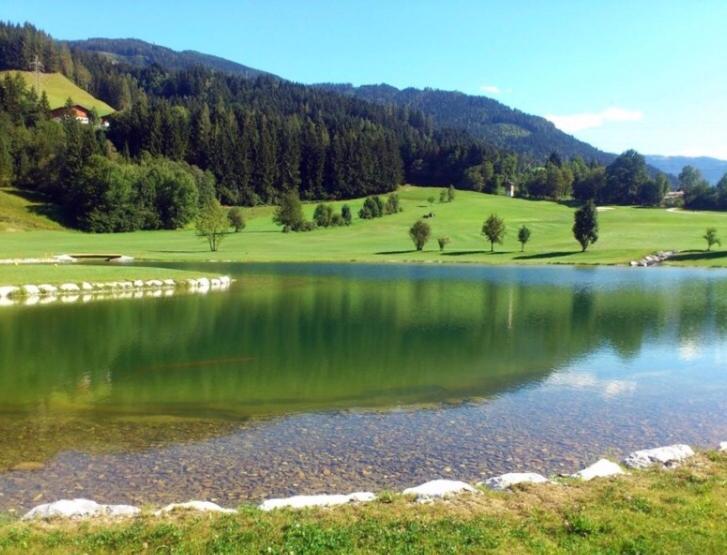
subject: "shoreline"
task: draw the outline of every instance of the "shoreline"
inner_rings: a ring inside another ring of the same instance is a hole
[[[228,276],[175,279],[169,278],[141,280],[64,282],[58,286],[46,283],[0,286],[0,307],[21,305],[28,306],[39,304],[44,305],[59,301],[63,303],[86,302],[94,300],[117,299],[131,299],[170,296],[181,290],[189,293],[204,294],[213,291],[228,289],[233,281]]]
[[[237,505],[238,509],[253,508],[263,511],[335,506],[375,501],[392,494],[408,497],[420,503],[428,503],[448,499],[463,493],[476,493],[489,490],[500,491],[510,491],[524,485],[541,485],[560,486],[573,480],[587,482],[597,479],[617,479],[635,472],[649,470],[668,471],[678,468],[701,454],[714,452],[727,455],[727,441],[721,441],[718,447],[695,451],[687,444],[676,444],[632,451],[616,462],[604,457],[571,474],[555,474],[546,476],[532,471],[507,472],[471,483],[451,478],[438,477],[419,485],[407,487],[398,493],[388,490],[373,492],[295,494],[281,498],[265,498],[259,503],[242,502]],[[116,503],[100,504],[88,499],[69,498],[40,504],[27,511],[21,520],[71,519],[75,520],[100,517],[117,517],[140,516],[144,513],[158,516],[172,512],[178,508],[203,511],[235,513],[236,509],[224,508],[211,501],[202,500],[168,503],[164,507],[154,510],[153,505],[145,504],[140,507]],[[124,507],[123,511],[116,513],[113,507]],[[7,509],[7,513],[16,513],[16,509]]]
[[[718,524],[727,518],[727,453],[711,449],[685,458],[674,465],[662,459],[651,466],[609,476],[593,476],[611,466],[599,461],[589,476],[557,478],[555,482],[521,481],[504,489],[453,482],[429,482],[401,492],[381,492],[373,498],[365,492],[273,500],[266,507],[240,506],[237,510],[202,501],[174,503],[161,507],[106,506],[88,500],[70,501],[38,510],[36,517],[23,520],[15,513],[0,513],[0,548],[9,553],[46,552],[60,553],[83,552],[146,553],[162,552],[320,552],[331,553],[412,552],[532,552],[564,553],[583,552],[682,552],[721,553],[727,540],[727,530]],[[77,510],[76,517],[65,518],[49,515],[54,510]]]

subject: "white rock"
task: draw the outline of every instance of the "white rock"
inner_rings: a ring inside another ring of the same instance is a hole
[[[73,283],[64,283],[59,286],[59,290],[62,292],[67,293],[75,293],[80,291],[80,287],[77,284]]]
[[[404,495],[414,495],[419,500],[430,500],[436,498],[444,498],[456,494],[466,492],[476,492],[475,488],[464,482],[452,480],[440,479],[436,479],[425,483],[415,487],[405,489],[403,492]]]
[[[510,488],[515,485],[525,483],[532,483],[536,484],[547,483],[550,481],[539,473],[526,472],[524,473],[508,473],[487,479],[483,484],[491,489],[500,490],[504,490]]]
[[[84,291],[89,291],[93,290],[93,285],[90,283],[85,281],[81,283],[81,290]]]
[[[148,287],[162,287],[164,283],[160,280],[154,279],[152,280],[147,280],[144,284]]]
[[[136,507],[128,505],[105,505],[99,504],[94,501],[85,499],[74,499],[72,500],[62,500],[55,502],[40,505],[32,509],[23,516],[23,520],[34,519],[65,518],[78,518],[102,516],[113,517],[125,517],[138,515],[141,510]]]
[[[258,506],[260,510],[269,511],[276,509],[287,508],[299,509],[309,507],[323,507],[339,505],[355,502],[367,502],[375,500],[375,495],[370,492],[356,492],[348,495],[338,494],[306,495],[302,495],[285,498],[272,499],[266,500]]]
[[[205,512],[210,512],[227,513],[231,514],[236,512],[235,510],[223,508],[213,502],[193,500],[182,503],[172,503],[155,512],[155,516],[180,510],[187,510]]]
[[[231,283],[231,278],[228,276],[221,276],[219,279],[221,283],[222,287],[228,287]]]
[[[41,294],[53,294],[57,292],[57,288],[55,286],[47,284],[39,284],[38,288]]]
[[[210,286],[210,281],[208,278],[202,277],[197,280],[197,286],[201,288],[209,288]]]
[[[61,255],[54,256],[53,259],[56,262],[61,262],[65,263],[70,262],[74,262],[77,260],[76,259],[69,255],[65,254],[61,254]]]
[[[23,285],[21,288],[23,294],[27,296],[37,296],[40,294],[40,290],[36,285],[28,284],[27,285]]]
[[[633,452],[623,459],[623,463],[628,467],[633,468],[646,468],[656,464],[666,467],[676,466],[680,462],[693,456],[694,452],[688,445],[680,444],[677,444],[668,446],[636,451]]]
[[[623,469],[618,464],[606,459],[601,459],[586,468],[579,471],[572,475],[573,477],[585,481],[589,481],[595,478],[612,476],[617,475],[624,474]]]
[[[144,281],[142,280],[134,280],[133,283],[134,287],[139,288],[145,287],[144,286]]]
[[[1,287],[0,288],[0,298],[8,298],[12,295],[20,290],[21,289],[15,286],[3,286]]]
[[[111,260],[113,262],[124,263],[128,262],[132,262],[134,259],[133,257],[125,255],[123,255],[118,257]]]
[[[719,452],[727,452],[727,441],[723,441],[725,442],[720,442]]]
[[[186,279],[185,278],[184,282],[187,287],[192,289],[197,287],[197,280],[190,278]]]

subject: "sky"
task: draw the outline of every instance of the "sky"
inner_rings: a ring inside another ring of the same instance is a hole
[[[428,87],[489,96],[523,111],[547,117],[563,130],[606,151],[621,152],[631,147],[647,154],[727,157],[727,0],[533,0],[525,1],[447,0],[336,0],[208,0],[200,3],[187,0],[76,0],[71,4],[54,0],[0,0],[0,19],[16,22],[28,21],[59,39],[80,39],[92,37],[138,38],[177,50],[190,49],[213,54],[302,83],[345,82],[356,84],[387,83],[399,87]]]

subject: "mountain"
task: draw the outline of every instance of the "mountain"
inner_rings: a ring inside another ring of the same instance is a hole
[[[507,149],[540,160],[544,159],[554,151],[567,158],[579,156],[588,161],[595,160],[606,165],[614,159],[614,155],[600,150],[561,131],[546,119],[514,109],[488,97],[469,95],[455,91],[408,88],[401,90],[387,84],[355,86],[348,84],[318,84],[319,87],[377,103],[404,106],[421,111],[430,116],[437,127],[460,129],[464,130],[474,137],[482,139],[498,147]]]
[[[33,71],[0,71],[0,79],[7,75],[20,75],[28,87],[36,87],[36,80],[41,93],[45,92],[49,102],[49,106],[52,110],[64,107],[69,97],[74,104],[78,104],[90,110],[95,108],[98,115],[103,117],[113,113],[114,109],[75,84],[66,77],[60,73],[40,73],[36,75]]]
[[[102,55],[113,61],[126,63],[136,67],[144,67],[156,64],[170,70],[183,70],[198,66],[203,66],[213,70],[249,78],[256,78],[262,76],[279,78],[273,74],[246,66],[223,58],[190,50],[176,51],[169,48],[149,43],[142,40],[130,38],[124,39],[92,38],[86,40],[66,41],[70,47]]]
[[[678,175],[684,166],[690,165],[699,170],[706,180],[715,185],[727,172],[727,160],[722,160],[714,158],[706,157],[667,156],[655,155],[646,155],[645,157],[648,164],[668,173]]]
[[[408,88],[401,90],[386,84],[355,87],[349,84],[330,84],[326,83],[313,86],[379,104],[391,104],[420,111],[430,116],[435,126],[441,129],[454,129],[466,131],[472,136],[500,148],[510,150],[537,160],[543,160],[554,151],[567,158],[579,156],[588,161],[594,160],[608,165],[615,155],[602,151],[559,130],[547,119],[514,109],[488,97],[468,95],[454,91]],[[220,72],[251,78],[265,76],[282,79],[275,75],[218,57],[193,51],[177,51],[137,39],[119,39],[94,38],[66,43],[72,48],[100,54],[115,62],[124,62],[136,67],[145,67],[155,63],[168,70],[188,69],[195,66],[202,66]]]

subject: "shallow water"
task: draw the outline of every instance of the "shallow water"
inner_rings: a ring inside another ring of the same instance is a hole
[[[43,501],[82,496],[108,502],[161,503],[202,497],[229,505],[279,494],[395,488],[442,476],[472,480],[507,471],[571,472],[598,456],[679,441],[707,447],[727,438],[727,271],[670,269],[488,268],[469,266],[318,265],[217,265],[212,271],[231,274],[238,280],[228,292],[145,300],[98,301],[83,305],[7,307],[0,315],[0,509],[24,508]]]

